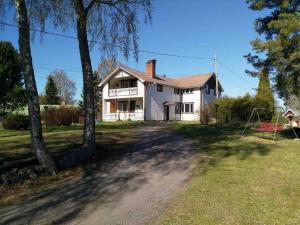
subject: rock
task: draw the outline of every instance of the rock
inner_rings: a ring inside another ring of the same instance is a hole
[[[27,171],[28,177],[32,180],[33,180],[37,179],[38,175],[36,173],[33,169],[28,169]]]
[[[33,165],[33,169],[38,175],[39,173],[39,175],[44,173],[44,168],[42,166],[38,165],[34,166]]]

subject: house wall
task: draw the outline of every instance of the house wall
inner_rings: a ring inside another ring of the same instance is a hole
[[[148,84],[146,90],[146,103],[145,101],[146,107],[146,120],[163,120],[164,118],[164,108],[163,104],[164,102],[168,102],[172,104],[176,103],[175,102],[174,88],[169,86],[163,85],[163,92],[157,92],[157,84]],[[170,120],[174,120],[176,119],[175,114],[175,105],[170,105],[169,108],[169,116]]]
[[[182,95],[182,103],[194,103],[194,113],[184,113],[184,111],[181,115],[181,120],[188,121],[199,121],[200,119],[200,88],[194,88],[194,89],[193,93],[189,94],[186,93]]]
[[[208,104],[217,98],[214,93],[213,78],[207,83],[210,89],[210,93],[206,94],[205,88],[201,89],[195,87],[192,94],[185,93],[181,95],[174,94],[174,87],[163,85],[163,92],[157,92],[157,84],[149,83],[148,82],[145,86],[142,80],[137,80],[137,85],[138,91],[137,95],[127,96],[114,96],[110,97],[108,93],[109,91],[109,85],[107,82],[103,87],[103,119],[105,113],[110,113],[110,106],[107,100],[117,99],[118,100],[124,100],[130,98],[141,98],[144,105],[145,111],[145,120],[164,120],[164,103],[166,102],[170,103],[169,108],[169,119],[172,120],[195,121],[200,121],[201,111],[201,107]],[[179,114],[175,114],[175,102],[186,103],[194,103],[194,113],[186,113],[182,112]],[[127,79],[133,77],[125,72],[119,72],[113,79]]]

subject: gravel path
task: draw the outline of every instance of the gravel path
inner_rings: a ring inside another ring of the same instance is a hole
[[[166,208],[170,199],[180,190],[189,178],[193,165],[193,155],[196,146],[193,141],[160,126],[138,127],[139,141],[124,153],[120,155],[113,157],[108,161],[104,162],[98,170],[88,176],[69,181],[62,186],[56,187],[42,193],[36,195],[17,205],[11,205],[0,209],[0,224],[96,224],[111,225],[126,224],[130,225],[153,224]]]

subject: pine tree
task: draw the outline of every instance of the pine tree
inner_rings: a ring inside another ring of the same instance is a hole
[[[261,107],[265,109],[262,113],[262,119],[269,120],[271,120],[274,113],[275,102],[273,94],[270,86],[269,73],[268,69],[263,69],[260,74],[259,77],[260,77],[259,82],[258,88],[256,96],[257,107]]]
[[[48,80],[45,88],[45,92],[46,104],[51,105],[56,105],[60,104],[60,99],[59,97],[57,88],[53,78],[51,77],[53,76],[48,76]]]
[[[278,94],[286,100],[291,94],[298,96],[300,96],[300,68],[299,64],[300,60],[300,44],[299,46],[300,36],[299,30],[300,28],[300,0],[246,0],[249,5],[249,8],[256,11],[268,11],[267,15],[263,17],[259,17],[255,22],[255,30],[261,36],[251,42],[253,49],[257,54],[254,55],[250,54],[246,55],[248,62],[252,64],[258,71],[267,67],[273,72],[270,74],[274,80],[274,87]],[[247,71],[250,75],[255,76],[260,75],[255,71]]]

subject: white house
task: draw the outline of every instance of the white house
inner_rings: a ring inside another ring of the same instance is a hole
[[[164,76],[160,76],[156,74],[156,60],[149,60],[146,64],[146,71],[142,72],[125,66],[120,66],[115,70],[101,82],[103,97],[102,101],[103,109],[103,121],[130,120],[172,120],[199,121],[203,107],[212,101],[216,98],[216,87],[215,74],[213,73],[198,75],[185,76],[171,79]],[[223,89],[220,83],[218,83],[219,89],[219,97]]]

